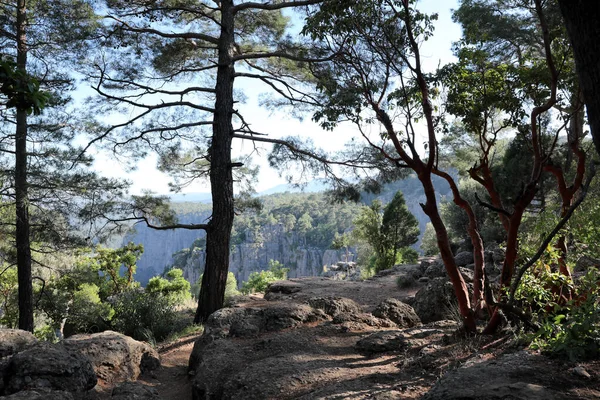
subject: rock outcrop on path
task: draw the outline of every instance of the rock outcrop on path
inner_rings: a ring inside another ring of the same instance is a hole
[[[102,387],[137,379],[142,372],[158,368],[160,363],[157,352],[148,345],[121,334],[109,331],[96,334],[74,336],[56,344],[38,342],[31,333],[17,330],[0,329],[0,349],[2,356],[0,360],[0,396],[4,395],[9,399],[86,399],[97,398],[98,390],[102,391]],[[120,399],[131,399],[120,394]]]
[[[71,336],[63,341],[62,345],[69,351],[81,354],[89,359],[98,378],[106,383],[111,383],[136,380],[142,372],[154,370],[160,366],[160,362],[158,354],[151,346],[144,342],[137,341],[120,333],[111,331],[105,331],[97,334],[83,334]]]
[[[189,362],[193,399],[279,399],[423,399],[434,400],[527,399],[600,398],[600,385],[595,374],[575,378],[569,371],[573,368],[558,361],[525,352],[497,357],[497,337],[464,338],[460,324],[447,318],[454,317],[452,310],[453,298],[452,287],[445,276],[418,282],[433,263],[427,262],[422,264],[396,267],[364,282],[341,281],[321,278],[305,278],[273,283],[264,298],[240,298],[234,307],[218,311],[209,318],[204,334],[195,343]],[[278,315],[277,320],[294,322],[272,325],[267,322],[271,315]],[[411,285],[395,285],[399,277],[410,277]],[[470,262],[466,255],[461,263]]]

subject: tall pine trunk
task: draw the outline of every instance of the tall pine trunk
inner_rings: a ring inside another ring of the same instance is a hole
[[[600,155],[600,31],[600,6],[597,1],[589,0],[558,0],[559,5],[572,45],[580,87],[582,88],[588,116],[588,120],[596,149]]]
[[[232,0],[223,0],[221,4],[221,29],[218,47],[218,66],[216,82],[216,94],[212,141],[209,148],[210,166],[210,180],[212,196],[212,217],[207,230],[206,245],[206,262],[201,287],[198,306],[195,317],[196,324],[206,320],[209,315],[223,306],[224,296],[229,265],[230,241],[234,215],[232,166],[231,159],[233,99],[234,67],[233,63],[234,37],[234,23],[233,4]]]
[[[28,203],[27,165],[27,110],[17,108],[16,123],[15,156],[15,186],[16,208],[16,239],[18,282],[19,328],[32,332],[34,327],[33,316],[32,261],[31,263],[30,229]],[[17,22],[16,26],[17,36],[17,68],[25,74],[27,61],[26,26],[26,0],[17,0]]]

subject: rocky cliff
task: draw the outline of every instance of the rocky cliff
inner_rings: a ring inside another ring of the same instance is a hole
[[[230,266],[229,271],[233,272],[239,284],[246,281],[252,272],[268,269],[270,259],[278,261],[290,270],[287,276],[292,277],[317,276],[323,271],[323,266],[335,264],[339,261],[345,261],[346,255],[344,250],[333,250],[307,246],[303,244],[303,238],[297,232],[286,232],[282,224],[263,226],[258,234],[253,234],[249,232],[243,242],[233,246],[230,255]],[[181,266],[184,271],[184,277],[191,282],[197,282],[204,269],[206,252],[200,248],[194,248],[191,252],[184,265]]]
[[[345,251],[329,249],[334,234],[352,230],[352,222],[358,212],[360,204],[329,204],[323,193],[286,193],[261,197],[265,205],[261,211],[252,215],[244,213],[237,217],[235,222],[233,244],[230,259],[230,268],[239,282],[247,280],[250,273],[268,268],[269,260],[277,260],[290,270],[289,277],[314,276],[322,273],[324,265],[332,265],[346,258]],[[136,278],[144,284],[153,276],[162,274],[165,268],[174,265],[184,270],[185,277],[194,284],[204,269],[205,254],[201,240],[206,234],[202,231],[186,230],[156,231],[138,224],[137,230],[124,239],[125,244],[130,241],[144,245],[144,254],[139,261]],[[380,195],[363,195],[364,204],[370,204],[374,198],[379,198],[385,205],[399,189],[403,192],[407,206],[417,219],[422,234],[429,219],[424,213],[419,204],[425,201],[422,188],[416,176],[387,185]],[[181,223],[203,223],[210,217],[210,205],[195,203],[173,203]],[[449,191],[448,185],[437,177],[434,182],[439,199],[445,198]],[[414,247],[419,251],[420,240]]]

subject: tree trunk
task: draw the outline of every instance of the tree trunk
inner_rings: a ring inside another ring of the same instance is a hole
[[[17,109],[16,122],[15,157],[15,186],[16,208],[16,241],[18,281],[19,329],[33,332],[34,325],[33,318],[33,304],[32,271],[30,240],[30,229],[28,209],[27,166],[27,110]],[[17,4],[17,68],[26,73],[27,57],[26,32],[26,0],[19,0]]]
[[[588,116],[588,120],[596,149],[600,155],[600,33],[600,8],[598,2],[593,0],[558,0],[559,4],[572,45],[580,87],[582,88]]]
[[[424,212],[428,215],[435,230],[439,250],[445,267],[455,292],[461,316],[463,317],[463,323],[467,332],[476,332],[476,327],[474,315],[470,305],[468,290],[465,282],[455,262],[448,236],[447,231],[441,218],[437,206],[437,201],[435,197],[435,192],[431,178],[431,173],[424,171],[417,174],[421,182],[427,199],[426,204],[422,205]]]
[[[232,0],[223,0],[221,4],[221,31],[218,46],[219,50],[216,84],[216,96],[212,142],[209,150],[210,164],[210,180],[212,196],[212,218],[207,229],[206,244],[206,265],[202,280],[198,306],[195,317],[195,323],[205,321],[209,315],[223,306],[224,296],[229,265],[230,239],[234,215],[232,166],[231,157],[233,98],[234,68],[232,57],[234,40],[234,23],[233,4]]]

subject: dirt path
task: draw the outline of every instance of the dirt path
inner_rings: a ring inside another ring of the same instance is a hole
[[[140,382],[156,389],[161,399],[166,400],[191,400],[191,386],[187,371],[189,358],[195,341],[200,335],[194,334],[179,339],[175,342],[158,349],[161,359],[161,367],[156,371],[140,378]]]

